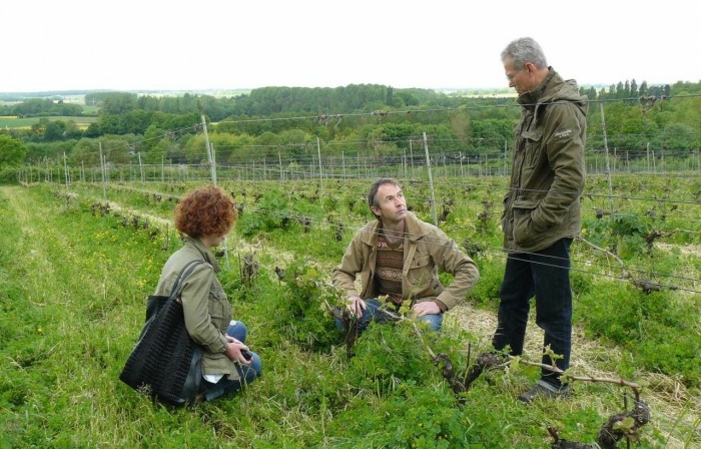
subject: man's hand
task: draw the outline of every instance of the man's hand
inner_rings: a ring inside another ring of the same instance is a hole
[[[441,311],[440,307],[433,301],[425,301],[415,304],[412,309],[414,317],[416,318],[431,314],[439,314]]]
[[[348,298],[348,308],[350,312],[350,316],[360,318],[366,308],[366,304],[364,300],[357,296],[353,296]]]

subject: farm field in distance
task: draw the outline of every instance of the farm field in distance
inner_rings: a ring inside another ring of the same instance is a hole
[[[564,440],[591,443],[608,417],[632,408],[632,389],[600,379],[623,380],[639,385],[640,399],[650,406],[651,416],[632,448],[692,448],[701,446],[701,340],[698,274],[701,270],[700,180],[692,173],[653,175],[590,176],[583,200],[583,232],[572,248],[575,329],[571,374],[600,381],[573,381],[574,395],[567,401],[538,402],[526,408],[514,399],[536,381],[540,369],[521,362],[485,373],[457,398],[427,351],[447,355],[458,373],[465,373],[478,354],[489,350],[505,257],[501,249],[500,213],[507,179],[496,175],[477,178],[446,177],[435,179],[433,193],[424,178],[401,179],[410,210],[431,223],[433,196],[438,225],[475,259],[482,277],[461,307],[447,313],[444,331],[437,339],[417,336],[409,322],[371,327],[355,344],[353,357],[348,359],[344,343],[322,303],[339,300],[330,285],[330,274],[355,231],[371,218],[365,198],[371,179],[243,180],[219,176],[218,182],[237,202],[240,216],[221,253],[221,279],[237,318],[248,324],[250,345],[262,356],[265,374],[243,394],[190,409],[173,409],[154,404],[119,382],[118,375],[143,324],[145,298],[154,290],[163,262],[181,245],[170,220],[178,198],[192,188],[209,183],[204,170],[202,177],[164,182],[36,182],[0,187],[0,217],[6,230],[0,235],[0,278],[6,290],[0,294],[0,353],[5,361],[0,382],[0,447],[105,447],[416,448],[546,448],[553,442],[546,428],[553,427]],[[524,362],[540,360],[542,335],[532,319]]]
[[[75,122],[78,127],[82,129],[87,128],[92,123],[97,122],[97,117],[93,117],[87,116],[83,117],[61,116],[38,117],[20,118],[13,116],[0,116],[0,128],[3,129],[29,128],[33,125],[38,123],[42,118],[52,121],[60,120],[65,122],[70,121]]]

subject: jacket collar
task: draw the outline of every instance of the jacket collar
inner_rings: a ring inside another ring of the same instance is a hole
[[[424,236],[424,232],[421,226],[420,221],[416,215],[411,212],[407,212],[405,219],[405,231],[410,241],[414,242],[423,237]],[[375,220],[375,222],[370,224],[367,228],[367,232],[364,233],[362,240],[364,243],[370,246],[375,246],[377,241],[377,237],[382,227],[380,220]]]
[[[408,238],[412,241],[416,241],[424,236],[424,231],[421,226],[420,221],[416,215],[410,212],[408,212],[405,219],[405,228]]]
[[[542,102],[544,99],[547,88],[553,78],[557,76],[557,72],[551,67],[548,67],[549,72],[542,82],[532,90],[522,94],[517,98],[517,102],[527,109],[532,110],[536,108],[537,103]]]
[[[190,247],[197,251],[205,261],[212,266],[215,272],[219,272],[221,268],[210,248],[208,248],[200,239],[189,237],[191,236],[185,236],[184,241],[186,246]]]
[[[575,80],[565,80],[551,67],[549,67],[549,73],[543,81],[533,90],[525,93],[518,97],[517,102],[522,105],[525,110],[534,113],[534,120],[537,121],[539,108],[548,103],[559,101],[567,101],[577,106],[584,115],[586,115],[588,101],[587,97],[579,94],[579,90]]]

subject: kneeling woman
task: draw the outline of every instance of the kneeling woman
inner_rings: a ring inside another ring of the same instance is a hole
[[[240,390],[262,374],[261,360],[257,354],[249,351],[245,343],[247,332],[246,327],[242,322],[232,320],[232,311],[226,295],[216,275],[221,269],[211,249],[220,245],[236,220],[236,210],[232,201],[221,188],[207,186],[192,191],[182,198],[175,211],[175,226],[184,235],[184,246],[172,255],[164,266],[154,295],[168,296],[179,274],[189,262],[202,259],[205,263],[198,265],[184,282],[180,298],[183,308],[186,329],[193,341],[201,347],[203,352],[201,368],[203,377],[197,399],[209,401]]]

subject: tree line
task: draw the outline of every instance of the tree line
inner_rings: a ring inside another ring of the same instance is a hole
[[[278,157],[282,148],[293,157],[303,158],[316,148],[317,139],[323,143],[322,151],[329,153],[390,155],[405,151],[425,133],[431,136],[433,146],[445,152],[465,153],[502,152],[512,144],[513,128],[519,117],[519,108],[512,97],[439,92],[427,89],[396,89],[390,86],[363,84],[332,88],[267,87],[228,97],[186,93],[180,96],[139,95],[128,92],[87,92],[84,104],[98,107],[97,120],[82,130],[68,117],[84,114],[82,106],[49,99],[34,98],[0,108],[0,114],[44,117],[28,129],[1,130],[3,134],[21,142],[25,149],[16,163],[29,163],[65,155],[78,165],[99,163],[99,146],[104,147],[106,160],[129,163],[137,156],[144,162],[200,163],[206,156],[200,117],[207,117],[211,141],[216,150],[218,163],[231,163],[256,157]],[[608,147],[639,155],[651,146],[684,154],[701,148],[701,83],[679,82],[672,85],[649,85],[632,80],[605,87],[582,87],[579,92],[591,100],[588,118],[588,148],[599,149],[604,146],[604,120]],[[57,120],[49,118],[57,115],[63,116]]]

